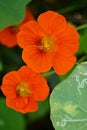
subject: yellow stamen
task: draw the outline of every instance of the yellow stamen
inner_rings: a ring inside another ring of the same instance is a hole
[[[16,89],[16,93],[21,96],[24,97],[25,97],[29,96],[31,92],[29,90],[28,86],[25,82],[21,82],[17,87]]]
[[[52,37],[47,36],[43,37],[43,38],[39,46],[39,49],[45,51],[49,50],[47,51],[53,51],[55,48],[56,47],[54,43],[54,38]]]

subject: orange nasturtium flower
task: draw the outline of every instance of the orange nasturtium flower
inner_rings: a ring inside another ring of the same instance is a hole
[[[17,45],[17,37],[16,36],[19,30],[20,26],[27,22],[27,21],[32,20],[34,19],[33,15],[31,13],[27,8],[26,11],[26,12],[24,20],[20,23],[16,25],[10,26],[0,31],[0,40],[2,44],[8,47],[13,47]]]
[[[48,97],[49,93],[49,88],[46,81],[40,74],[33,71],[27,66],[25,66],[21,67],[18,71],[12,71],[7,73],[3,78],[1,88],[2,91],[6,97],[6,102],[7,106],[11,108],[16,110],[17,111],[24,113],[29,112],[36,112],[34,111],[38,110],[38,101],[42,101],[46,99]]]
[[[17,34],[17,38],[19,46],[24,49],[23,50],[22,57],[25,63],[36,72],[44,72],[48,71],[52,66],[56,72],[57,73],[61,75],[65,74],[66,73],[72,68],[76,61],[76,59],[75,54],[78,49],[79,45],[78,39],[79,41],[79,37],[78,33],[74,27],[68,23],[66,23],[66,19],[61,15],[55,12],[51,11],[47,11],[39,15],[37,22],[33,20],[26,23],[22,26],[21,27],[19,33]]]

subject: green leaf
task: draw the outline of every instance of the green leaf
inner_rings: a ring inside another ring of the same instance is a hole
[[[80,50],[85,51],[83,52],[87,53],[87,28],[83,30],[80,32],[81,37],[80,38]]]
[[[87,62],[83,62],[77,66],[76,67],[67,79],[57,85],[52,92],[50,98],[51,118],[53,125],[56,130],[86,130],[87,128],[87,95]]]
[[[25,126],[25,122],[22,114],[15,111],[9,108],[7,108],[7,106],[5,104],[5,99],[4,98],[0,98],[0,130],[24,130]]]
[[[8,26],[13,25],[18,23],[24,18],[25,10],[26,5],[30,2],[32,1],[30,0],[16,0],[18,1],[12,0],[0,0],[0,29],[2,29]]]

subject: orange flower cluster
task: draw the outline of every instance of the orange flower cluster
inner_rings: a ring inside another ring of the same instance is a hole
[[[49,94],[49,88],[46,81],[40,74],[33,71],[27,66],[25,66],[21,67],[18,71],[13,71],[6,74],[3,79],[1,89],[6,97],[6,103],[8,107],[15,109],[15,110],[23,113],[30,112],[35,112],[38,108],[38,101],[42,101],[46,99]]]
[[[27,22],[27,21],[32,20],[34,19],[33,15],[31,13],[28,9],[26,9],[25,16],[24,20],[20,23],[16,25],[10,26],[6,28],[5,29],[0,31],[0,40],[2,44],[6,46],[11,48],[12,47],[16,46],[17,44],[17,37],[16,36],[19,30],[20,26]]]
[[[55,12],[51,11],[47,11],[39,15],[37,22],[33,20],[26,23],[22,26],[21,27],[19,32],[17,36],[18,44],[23,50],[22,57],[25,63],[36,72],[45,72],[49,70],[50,70],[51,67],[53,67],[56,73],[61,75],[65,74],[72,68],[76,61],[76,59],[75,54],[78,49],[79,45],[78,39],[79,41],[79,36],[76,30],[73,26],[68,23],[66,23],[66,19],[61,15]]]
[[[10,47],[14,45],[15,45],[16,41],[15,34],[17,34],[17,42],[19,46],[23,49],[22,57],[24,61],[27,65],[22,67],[17,71],[13,71],[6,74],[3,78],[1,88],[2,91],[6,97],[6,102],[7,106],[12,108],[23,113],[36,111],[38,108],[38,101],[42,101],[46,99],[48,97],[49,93],[49,88],[46,81],[39,73],[43,72],[47,72],[49,70],[53,67],[56,73],[62,75],[67,73],[74,65],[76,61],[75,53],[77,52],[79,45],[79,35],[75,28],[71,25],[67,23],[65,17],[53,11],[48,11],[39,15],[37,22],[33,19],[33,17],[30,18],[30,13],[29,15],[27,14],[23,22],[19,25],[15,27],[7,28],[7,33],[8,39],[7,36],[5,40],[2,38],[6,36],[4,29],[0,34],[0,40],[5,44]],[[12,31],[13,28],[13,30],[17,29],[14,33],[13,35],[11,31],[11,33],[10,34],[8,30]],[[19,30],[19,26],[22,25],[20,28],[20,32]],[[9,37],[10,39],[12,41],[9,41]],[[30,20],[27,22],[25,21]]]

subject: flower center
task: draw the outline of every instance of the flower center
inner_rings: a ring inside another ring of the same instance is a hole
[[[55,48],[56,47],[54,43],[54,38],[52,37],[47,36],[43,37],[43,38],[39,46],[39,49],[45,51],[53,51]]]
[[[16,93],[21,96],[24,97],[25,97],[29,96],[31,92],[29,91],[28,86],[25,82],[21,82],[17,87],[16,89]]]

